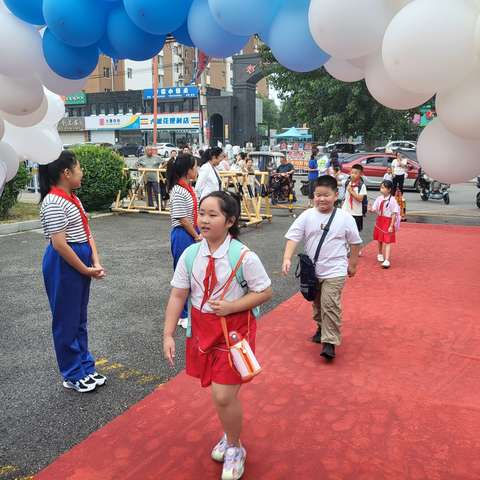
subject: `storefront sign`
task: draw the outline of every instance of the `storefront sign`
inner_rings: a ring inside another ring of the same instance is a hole
[[[158,88],[158,98],[162,99],[185,98],[194,98],[198,97],[199,91],[198,87],[192,86],[186,87],[178,87]],[[143,92],[144,96],[144,100],[149,100],[153,99],[154,89],[145,89]]]
[[[153,115],[113,115],[109,116],[91,116],[85,118],[85,130],[153,130],[154,122]],[[157,127],[159,130],[184,129],[192,130],[200,128],[199,113],[173,113],[171,114],[159,114],[157,120]]]
[[[87,101],[86,93],[80,92],[65,97],[65,105],[86,105]]]
[[[59,132],[83,132],[85,129],[85,117],[67,117],[62,119],[61,119],[59,123],[57,128]]]
[[[300,150],[288,150],[286,153],[288,161],[293,164],[296,170],[300,170],[308,168],[308,164],[311,153],[310,151]]]

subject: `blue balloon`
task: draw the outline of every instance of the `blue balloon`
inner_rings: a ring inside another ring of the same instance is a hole
[[[69,79],[81,79],[89,76],[95,69],[98,63],[99,57],[99,51],[97,46],[81,47],[73,47],[62,42],[47,28],[44,33],[43,38],[43,51],[46,62],[53,71],[62,77]]]
[[[176,41],[186,46],[193,47],[195,46],[189,34],[188,30],[188,26],[187,22],[184,24],[178,29],[172,33]]]
[[[239,52],[245,46],[249,39],[249,36],[240,36],[234,35],[221,28],[215,20],[209,8],[208,0],[194,0],[191,7],[188,18],[188,31],[192,40],[197,47],[209,56],[220,58],[225,58]]]
[[[30,23],[36,25],[44,25],[45,21],[42,8],[43,0],[4,0],[5,5],[7,6],[12,13],[25,22]]]
[[[141,29],[149,33],[157,35],[170,33],[178,29],[186,20],[192,0],[124,0],[124,6],[126,11],[133,22]]]
[[[116,61],[117,60],[121,60],[125,58],[126,57],[123,57],[115,50],[111,44],[107,34],[106,33],[98,43],[98,47],[100,50],[100,52]]]
[[[268,44],[279,63],[291,70],[299,72],[306,72],[318,69],[330,59],[329,55],[318,47],[313,38],[310,32],[308,16],[310,0],[295,0],[294,2],[290,1],[285,2],[280,9],[272,23],[268,36]]]
[[[209,0],[209,7],[215,19],[221,27],[227,31],[236,35],[251,35],[257,33],[263,32],[268,28],[279,9],[283,0]]]
[[[44,0],[43,9],[45,19],[50,30],[63,42],[76,47],[84,47],[92,45],[98,42],[105,33],[107,13],[107,3],[97,0]]]
[[[120,57],[138,61],[150,59],[156,55],[163,47],[165,40],[165,36],[161,35],[153,35],[142,30],[135,25],[122,7],[118,7],[111,11],[107,21],[107,32],[108,40],[113,50],[117,52]]]

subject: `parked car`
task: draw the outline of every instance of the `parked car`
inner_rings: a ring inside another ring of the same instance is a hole
[[[179,150],[180,149],[171,143],[158,143],[156,148],[159,156],[162,156],[166,158],[170,157],[172,151],[174,150],[178,152]]]
[[[383,147],[379,147],[375,148],[375,152],[386,152],[407,151],[416,151],[416,142],[412,141],[390,141]]]
[[[131,157],[129,156],[139,157],[143,155],[143,147],[139,145],[135,144],[126,144],[124,145],[116,145],[114,148],[115,151],[121,155],[125,157]]]
[[[339,142],[335,142],[337,143],[328,144],[324,147],[325,153],[329,153],[335,150],[340,154],[353,154],[359,152],[362,145],[357,143]]]
[[[389,154],[375,152],[371,153],[365,153],[355,154],[346,159],[346,162],[342,163],[341,168],[343,173],[350,174],[353,165],[360,164],[364,167],[364,177],[367,188],[379,188],[382,182],[387,169],[392,163],[396,156],[395,154]],[[404,152],[407,159],[407,165],[408,173],[405,180],[404,188],[409,189],[418,190],[418,175],[420,166],[416,159],[416,155],[412,152]]]

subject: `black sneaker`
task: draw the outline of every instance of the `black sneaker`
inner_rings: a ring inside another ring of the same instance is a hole
[[[321,351],[320,356],[322,356],[328,360],[332,360],[336,357],[335,350],[335,345],[328,343],[324,343],[322,353]]]
[[[311,340],[312,342],[320,344],[321,342],[321,327],[318,327],[316,332],[311,338]]]
[[[95,381],[96,385],[99,386],[103,386],[105,383],[107,379],[107,377],[103,375],[102,375],[95,371],[94,373],[89,375],[90,378]]]
[[[84,393],[92,391],[96,388],[97,384],[89,375],[83,379],[73,382],[69,380],[64,380],[63,386],[68,389],[73,389],[80,393]]]

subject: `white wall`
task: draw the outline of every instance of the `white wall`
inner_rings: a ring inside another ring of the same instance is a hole
[[[129,60],[125,60],[125,90],[141,90],[145,89],[152,88],[152,61],[150,60],[139,62]],[[129,69],[131,69],[132,78],[129,78]]]

